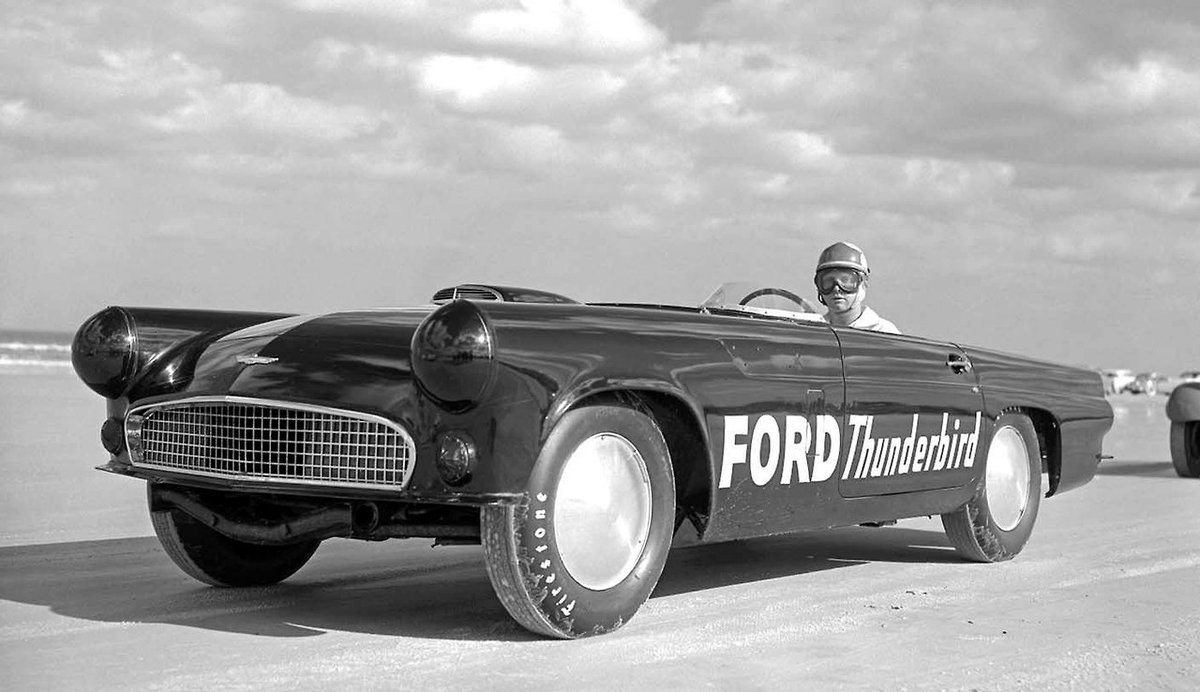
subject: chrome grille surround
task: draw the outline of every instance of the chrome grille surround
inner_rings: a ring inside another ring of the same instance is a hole
[[[240,481],[258,481],[297,485],[400,490],[408,484],[415,460],[415,446],[409,433],[396,423],[380,416],[327,407],[246,397],[197,397],[132,408],[125,419],[126,441],[133,467]]]

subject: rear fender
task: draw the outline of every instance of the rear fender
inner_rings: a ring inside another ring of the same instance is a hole
[[[1177,386],[1170,395],[1166,405],[1166,414],[1168,419],[1173,422],[1183,422],[1200,420],[1200,382],[1189,382]]]

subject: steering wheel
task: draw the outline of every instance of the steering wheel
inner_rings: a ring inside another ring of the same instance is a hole
[[[810,302],[805,299],[786,289],[775,287],[763,287],[753,291],[741,299],[738,304],[742,306],[746,305],[753,300],[760,297],[772,295],[785,298],[795,303],[801,307],[804,312],[817,312]]]

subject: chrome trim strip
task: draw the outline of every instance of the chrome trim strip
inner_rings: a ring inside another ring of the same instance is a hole
[[[404,427],[385,417],[353,410],[255,397],[211,395],[186,398],[136,406],[127,411],[124,427],[126,446],[130,453],[130,463],[134,468],[158,470],[177,474],[209,477],[240,482],[268,482],[292,485],[374,489],[396,491],[406,488],[411,478],[416,461],[416,447],[411,436]],[[345,482],[334,479],[316,479],[296,478],[280,475],[250,474],[182,468],[145,461],[142,437],[142,428],[147,412],[164,411],[206,404],[219,404],[253,406],[272,409],[292,410],[356,420],[380,425],[398,434],[407,452],[408,462],[404,468],[395,470],[403,477],[400,483]]]
[[[269,364],[277,362],[280,358],[276,357],[262,356],[256,354],[236,356],[235,360],[239,363],[245,365],[254,365]]]

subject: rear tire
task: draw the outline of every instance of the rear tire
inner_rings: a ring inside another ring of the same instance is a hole
[[[950,542],[965,559],[980,562],[997,562],[1010,559],[1020,552],[1032,533],[1041,499],[1041,454],[1035,429],[1027,416],[1015,413],[1003,413],[996,422],[985,458],[984,472],[975,495],[959,509],[941,516],[946,534]]]
[[[1171,422],[1170,445],[1173,465],[1178,475],[1185,478],[1200,478],[1200,421]]]
[[[675,488],[670,456],[661,431],[647,414],[624,405],[592,405],[568,411],[552,430],[536,462],[526,490],[526,500],[518,506],[487,506],[481,512],[481,531],[487,570],[498,598],[517,623],[539,635],[570,639],[605,633],[623,626],[649,597],[662,572],[671,542],[675,521]]]
[[[167,554],[186,574],[206,584],[225,587],[245,587],[270,585],[286,579],[306,564],[320,544],[319,539],[284,545],[258,545],[235,540],[217,532],[177,509],[150,512],[150,516],[156,535]]]

